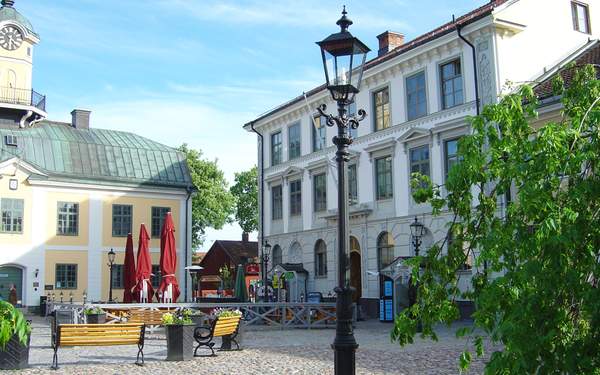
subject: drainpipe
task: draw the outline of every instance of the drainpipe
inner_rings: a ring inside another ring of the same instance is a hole
[[[185,269],[188,265],[187,263],[189,248],[189,242],[190,244],[189,237],[189,206],[191,195],[192,197],[193,190],[191,184],[186,187],[187,196],[186,199],[186,203],[185,207],[186,211],[185,217],[186,217],[185,233],[185,237],[184,266],[184,301],[187,302],[188,300],[188,276]]]
[[[457,31],[459,38],[463,40],[472,50],[472,56],[474,76],[475,89],[476,105],[476,113],[478,117],[480,114],[480,101],[478,85],[477,60],[476,62],[476,51],[474,45],[465,38],[461,33],[462,25],[456,24]],[[484,272],[487,272],[487,261],[484,261]],[[454,20],[454,14],[453,16],[453,22]]]
[[[262,252],[264,252],[264,246],[263,248],[264,240],[264,177],[264,140],[263,135],[256,130],[254,126],[256,122],[252,121],[250,124],[252,131],[256,133],[260,139],[260,157],[259,155],[260,171],[259,181],[260,185],[259,187],[260,203],[260,210],[259,231],[260,241]],[[261,266],[262,264],[262,258],[261,259]],[[264,269],[263,272],[267,272]]]
[[[479,117],[480,113],[480,102],[478,84],[477,62],[476,59],[476,51],[474,45],[461,35],[462,25],[458,24],[456,26],[458,35],[460,39],[461,39],[471,48],[472,52],[472,57],[474,76],[475,89],[476,105],[476,113]],[[454,15],[453,17],[453,23],[454,21]]]

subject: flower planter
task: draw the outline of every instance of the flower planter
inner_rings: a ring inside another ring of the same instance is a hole
[[[102,324],[106,322],[106,313],[101,313],[103,314],[87,314],[86,317],[86,322],[89,324]]]
[[[193,357],[193,344],[194,340],[193,336],[196,325],[194,324],[170,324],[165,326],[167,345],[167,361],[182,361],[191,360]]]
[[[23,345],[19,340],[17,335],[13,335],[6,345],[6,346],[3,350],[0,346],[0,370],[14,370],[23,369],[28,367],[29,350],[31,334],[27,341],[27,345]]]

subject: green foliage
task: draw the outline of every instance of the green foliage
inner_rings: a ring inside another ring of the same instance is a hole
[[[554,80],[553,91],[562,96],[563,111],[557,120],[543,124],[537,117],[538,104],[531,87],[525,86],[501,99],[498,104],[486,106],[481,115],[470,119],[473,133],[460,139],[458,150],[461,162],[452,168],[443,188],[417,175],[413,182],[415,200],[431,202],[434,214],[451,215],[447,236],[412,263],[414,279],[419,281],[417,303],[397,316],[391,338],[402,345],[411,344],[416,333],[416,321],[423,323],[422,337],[436,338],[433,326],[440,323],[450,324],[457,316],[456,298],[469,298],[475,303],[474,328],[460,329],[456,335],[472,341],[477,357],[484,354],[484,336],[499,346],[486,365],[486,374],[599,374],[600,365],[600,303],[600,174],[600,83],[592,66],[574,71],[571,87],[565,88],[562,80]],[[468,258],[474,259],[474,273],[469,291],[461,292],[458,288],[461,267]],[[466,350],[458,360],[460,370],[466,370],[471,362],[471,350]],[[506,206],[501,204],[511,186],[516,197]],[[415,271],[421,261],[424,266],[422,272]],[[453,240],[448,247],[450,232]]]
[[[231,289],[233,286],[233,277],[232,270],[229,266],[225,265],[219,268],[219,275],[222,281],[224,290],[225,289]]]
[[[235,184],[231,187],[230,192],[235,198],[235,218],[244,232],[249,233],[258,230],[258,171],[256,165],[252,169],[235,174]]]
[[[182,309],[181,311],[174,313],[167,312],[162,315],[162,321],[163,325],[188,325],[193,324],[191,317],[193,314],[190,309]]]
[[[232,317],[242,316],[242,312],[239,310],[234,310],[219,308],[217,308],[212,311],[212,315],[223,318]]]
[[[99,307],[91,307],[89,308],[85,308],[84,310],[84,314],[87,315],[103,314],[105,313],[103,309]]]
[[[190,171],[192,180],[198,191],[192,199],[192,244],[193,248],[199,247],[203,242],[206,228],[220,229],[227,223],[231,222],[230,217],[233,211],[235,201],[228,189],[228,185],[223,173],[219,168],[216,160],[212,161],[202,158],[202,152],[188,148],[185,143],[178,149],[185,154]]]
[[[22,313],[11,304],[5,301],[0,301],[0,345],[3,349],[14,334],[16,334],[22,344],[27,346],[27,342],[31,329],[31,328]]]

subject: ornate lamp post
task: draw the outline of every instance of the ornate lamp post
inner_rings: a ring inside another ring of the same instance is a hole
[[[262,276],[263,282],[263,302],[267,302],[268,295],[267,286],[267,271],[269,258],[271,250],[271,245],[267,242],[269,241],[265,241],[261,257]]]
[[[348,200],[346,181],[346,164],[349,159],[348,147],[352,142],[349,132],[349,126],[356,130],[360,121],[365,118],[366,112],[360,108],[357,116],[348,117],[348,106],[353,103],[355,94],[359,92],[362,79],[363,69],[367,54],[370,50],[367,46],[349,32],[348,27],[352,24],[344,7],[341,18],[337,22],[341,30],[329,36],[322,41],[317,43],[321,49],[327,87],[333,99],[337,103],[338,115],[325,114],[326,105],[322,105],[317,109],[321,115],[326,117],[327,126],[337,126],[337,135],[332,140],[337,147],[336,158],[338,174],[338,285],[335,289],[337,295],[336,306],[336,335],[332,346],[335,352],[335,375],[355,374],[355,352],[358,346],[353,333],[352,320],[352,289],[347,281],[346,271],[348,240],[348,214],[347,210]]]
[[[415,252],[415,256],[419,257],[419,250],[422,243],[422,238],[424,234],[425,228],[423,224],[418,221],[417,217],[415,217],[414,222],[410,224],[410,228],[413,246]],[[412,294],[414,297],[415,302],[417,298],[418,288],[418,282],[416,285],[412,285],[412,281],[410,287],[414,288],[414,292]],[[417,326],[417,332],[422,332],[422,325],[419,319]],[[421,268],[421,262],[419,265],[419,271]]]
[[[415,256],[419,256],[419,250],[422,243],[422,239],[424,232],[425,228],[423,224],[418,221],[417,217],[415,217],[414,222],[410,224],[410,228],[411,234],[412,239],[415,252]]]
[[[109,268],[109,301],[107,302],[112,303],[113,301],[112,291],[113,289],[113,268],[116,254],[112,248],[111,248],[109,252],[108,253],[108,264],[107,264]]]

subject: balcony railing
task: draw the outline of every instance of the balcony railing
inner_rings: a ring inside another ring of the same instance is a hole
[[[36,92],[33,90],[15,88],[7,87],[0,87],[0,103],[17,104],[35,107],[45,112],[46,96]]]

